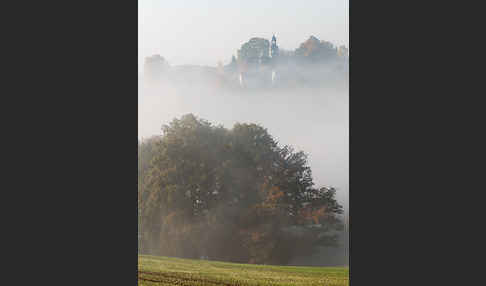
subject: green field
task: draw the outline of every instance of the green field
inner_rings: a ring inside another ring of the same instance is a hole
[[[160,285],[214,286],[218,285],[233,286],[253,286],[260,285],[265,286],[276,285],[280,286],[315,285],[323,286],[325,285],[334,286],[349,285],[349,269],[346,267],[327,267],[277,266],[263,265],[241,264],[211,261],[173,258],[141,255],[139,258],[138,275],[139,285],[151,286]]]

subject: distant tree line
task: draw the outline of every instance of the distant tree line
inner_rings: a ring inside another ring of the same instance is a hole
[[[297,48],[293,51],[289,51],[283,50],[279,53],[279,48],[276,42],[275,36],[273,36],[271,46],[269,41],[265,39],[256,37],[243,44],[237,52],[237,60],[242,64],[273,64],[273,65],[285,63],[290,60],[304,64],[323,64],[340,61],[348,56],[348,49],[344,46],[338,47],[327,41],[322,41],[315,37],[311,36]],[[269,55],[270,46],[273,54],[270,57]],[[234,58],[230,64],[235,64]]]
[[[348,49],[344,46],[338,47],[327,41],[321,41],[312,35],[295,50],[288,50],[280,49],[277,44],[277,39],[273,35],[271,42],[266,39],[256,37],[252,38],[241,46],[237,51],[237,57],[233,56],[231,62],[224,67],[227,82],[239,83],[239,85],[246,87],[282,87],[328,85],[337,83],[343,81],[348,70],[347,66],[348,62]]]
[[[241,87],[275,87],[279,86],[284,87],[310,85],[331,84],[342,80],[348,71],[348,49],[344,46],[338,47],[327,41],[321,41],[312,35],[295,50],[286,50],[278,47],[277,40],[275,34],[270,41],[264,38],[254,37],[243,43],[231,60],[229,64],[223,66],[219,61],[217,67],[206,67],[197,69],[193,66],[180,67],[179,69],[171,68],[163,57],[156,55],[146,58],[145,67],[145,72],[147,79],[153,82],[167,80],[174,82],[177,78],[181,79],[179,83],[190,84],[198,83],[195,74],[204,74],[201,84],[211,83],[232,88]],[[193,69],[199,71],[194,74]]]
[[[264,127],[254,124],[235,124],[232,129],[216,126],[207,121],[188,114],[163,126],[162,135],[139,143],[140,164],[139,169],[139,245],[141,253],[190,258],[206,258],[216,260],[250,263],[285,264],[296,256],[310,254],[318,246],[328,246],[337,244],[336,231],[342,230],[343,225],[338,216],[344,211],[335,198],[335,189],[324,187],[318,188],[314,186],[306,155],[302,152],[296,152],[289,146],[280,146]]]

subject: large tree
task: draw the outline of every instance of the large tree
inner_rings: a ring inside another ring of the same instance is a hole
[[[140,198],[141,220],[142,252],[164,255],[194,258],[206,255],[210,259],[253,263],[285,264],[293,257],[309,253],[316,246],[334,244],[336,238],[331,231],[341,230],[342,225],[338,218],[343,209],[334,198],[335,190],[331,188],[315,188],[306,156],[303,152],[294,152],[290,146],[279,146],[265,128],[255,124],[235,124],[231,130],[188,114],[163,127],[163,135],[144,145],[151,152],[141,150],[142,156],[151,153],[150,164],[142,163],[143,169]]]

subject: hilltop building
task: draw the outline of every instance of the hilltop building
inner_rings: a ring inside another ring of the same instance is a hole
[[[241,45],[236,54],[232,56],[230,63],[224,66],[220,62],[216,67],[184,65],[171,67],[164,58],[159,55],[155,55],[145,58],[144,72],[147,79],[152,83],[170,83],[182,86],[195,86],[195,85],[246,89],[274,87],[283,88],[290,87],[326,85],[339,83],[346,79],[349,69],[349,50],[343,45],[338,47],[327,41],[322,41],[312,35],[295,50],[287,50],[279,48],[275,34],[269,39],[254,37]]]
[[[279,50],[276,42],[276,38],[274,34],[272,37],[271,44],[271,56],[274,61],[277,58],[279,54]]]

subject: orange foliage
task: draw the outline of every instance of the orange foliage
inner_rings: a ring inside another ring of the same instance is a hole
[[[258,232],[252,232],[251,235],[252,240],[256,242],[257,241],[259,241],[262,236],[262,234]]]
[[[176,212],[172,212],[166,216],[164,221],[165,223],[171,225],[169,224],[173,224],[176,218],[177,214]]]
[[[264,200],[265,204],[274,204],[278,202],[278,200],[284,196],[284,192],[280,190],[280,188],[276,186],[270,186],[270,183],[267,178],[264,183],[263,182],[261,190],[263,197],[264,195]]]
[[[309,56],[309,54],[317,48],[317,44],[313,41],[308,41],[304,44],[305,50],[304,56],[305,54],[305,56]]]
[[[300,211],[300,214],[303,219],[308,221],[310,220],[314,222],[315,224],[319,224],[319,220],[327,215],[325,206],[315,210],[311,209],[313,208],[307,207]]]
[[[280,198],[284,196],[284,193],[278,187],[274,186],[272,186],[269,191],[267,196],[266,201],[269,203],[276,203]]]

